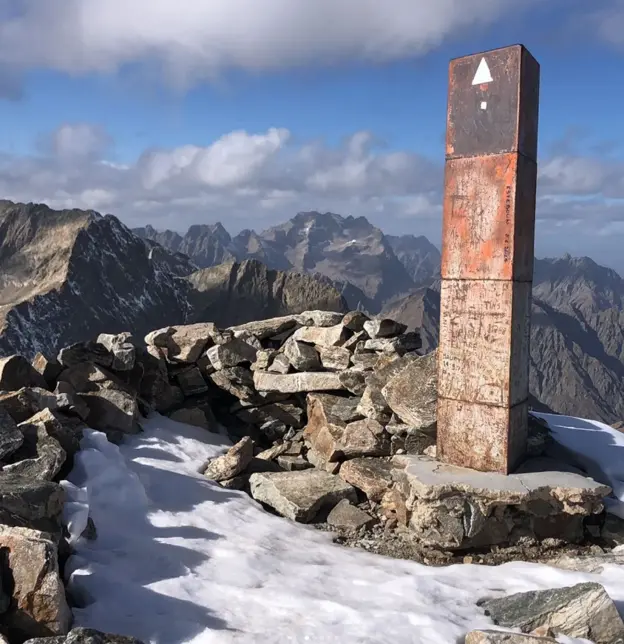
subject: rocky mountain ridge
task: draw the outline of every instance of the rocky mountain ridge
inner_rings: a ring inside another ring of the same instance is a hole
[[[79,211],[53,211],[41,205],[0,203],[0,275],[0,355],[18,352],[31,357],[37,351],[55,351],[55,347],[106,331],[118,332],[131,327],[141,335],[154,326],[211,320],[226,325],[318,308],[369,310],[383,301],[386,314],[419,329],[424,349],[431,350],[437,346],[439,257],[423,237],[387,237],[362,219],[307,213],[259,235],[249,230],[232,239],[222,226],[195,226],[185,238],[174,233],[158,233],[148,226],[137,236],[114,217]],[[531,393],[547,406],[560,412],[614,422],[624,417],[622,381],[624,282],[616,273],[587,259],[535,260]],[[256,260],[229,261],[197,271],[199,263],[246,254],[285,266],[302,265],[304,273],[274,272]],[[426,282],[406,295],[392,290],[397,263],[403,276],[397,284]],[[178,249],[199,249],[194,262]],[[362,277],[370,267],[372,276],[368,285]],[[169,250],[154,239],[170,245]],[[351,244],[350,234],[358,238]]]
[[[232,238],[219,223],[213,226],[192,226],[183,237],[171,231],[158,232],[150,227],[135,229],[136,234],[159,243],[173,251],[188,249],[190,258],[201,267],[212,266],[212,256],[226,262],[233,256],[239,261],[245,259],[257,259],[271,268],[279,270],[291,270],[322,276],[341,290],[351,308],[363,308],[376,314],[388,300],[407,293],[422,284],[429,283],[439,266],[439,251],[423,237],[408,235],[400,237],[387,236],[363,217],[343,217],[334,213],[301,212],[287,222],[259,233],[246,229]],[[214,249],[213,256],[193,249],[209,247]]]
[[[337,290],[328,284],[320,284],[310,276],[273,271],[254,261],[228,265],[224,284],[216,284],[210,270],[200,272],[187,256],[135,235],[114,216],[81,211],[54,211],[42,205],[0,202],[0,356],[18,353],[31,357],[37,352],[53,353],[63,344],[79,341],[105,331],[120,332],[130,328],[140,336],[156,326],[201,320],[202,314],[219,319],[219,309],[237,310],[240,321],[305,310],[312,301],[322,307],[344,311],[347,306]]]

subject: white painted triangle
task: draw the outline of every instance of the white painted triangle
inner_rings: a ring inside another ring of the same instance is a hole
[[[491,82],[493,81],[490,70],[485,58],[482,58],[480,62],[473,80],[471,85],[478,85]]]

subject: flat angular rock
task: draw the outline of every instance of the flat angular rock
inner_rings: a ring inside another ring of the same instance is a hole
[[[286,454],[284,454],[277,457],[277,463],[284,471],[298,471],[308,469],[314,467],[311,463],[307,461],[301,456],[297,456]]]
[[[339,324],[329,327],[303,327],[296,330],[293,336],[295,340],[314,345],[319,347],[338,346],[342,345],[348,338],[351,332],[341,324]]]
[[[269,373],[288,374],[291,369],[291,365],[290,361],[287,356],[283,353],[278,353],[274,358],[268,368]]]
[[[361,398],[358,408],[358,412],[363,416],[384,424],[388,423],[391,417],[391,410],[381,391],[381,389],[378,383],[368,381]]]
[[[124,389],[125,387],[121,381],[112,373],[100,365],[90,362],[81,362],[67,368],[60,374],[57,385],[58,389],[58,383],[69,383],[75,392],[80,393],[92,392],[97,391],[102,388],[113,388]]]
[[[465,640],[465,644],[557,644],[555,640],[551,638],[500,631],[488,630],[475,630],[467,634]]]
[[[351,352],[343,347],[320,347],[320,358],[322,366],[324,369],[332,371],[343,371],[349,368],[351,357]]]
[[[318,469],[329,473],[330,474],[335,475],[339,472],[341,464],[339,461],[328,461],[325,456],[316,451],[314,447],[310,446],[307,451],[306,456],[308,462]]]
[[[524,471],[508,475],[479,472],[440,463],[425,456],[394,456],[392,460],[397,480],[407,501],[407,507],[412,513],[410,525],[423,544],[455,549],[507,543],[515,528],[539,540],[551,537],[577,540],[583,517],[600,513],[603,508],[603,498],[609,494],[610,488],[578,474],[558,470],[556,461],[547,469],[545,459],[525,462]]]
[[[284,346],[284,354],[292,366],[299,371],[317,371],[321,369],[321,364],[318,352],[313,346],[294,340],[291,336]]]
[[[161,413],[165,413],[183,402],[183,395],[179,387],[173,385],[169,382],[166,362],[163,357],[157,357],[146,351],[137,358],[142,364],[144,371],[138,390],[139,396],[156,411]]]
[[[362,325],[364,329],[368,334],[371,339],[382,338],[388,338],[400,335],[407,330],[407,326],[403,324],[389,319],[385,318],[381,319],[369,320]]]
[[[140,414],[136,397],[125,391],[110,389],[102,389],[94,392],[80,394],[81,399],[86,403],[89,409],[89,414],[86,421],[91,428],[103,431],[114,430],[129,434],[135,434],[139,432],[140,428],[137,423]]]
[[[365,342],[368,338],[368,335],[364,330],[353,333],[355,334],[346,340],[341,346],[352,352],[356,351],[360,346],[362,349]]]
[[[311,394],[307,396],[308,408],[308,423],[304,431],[304,437],[314,449],[322,461],[329,463],[341,460],[343,456],[343,446],[342,441],[343,433],[348,421],[358,417],[354,403],[351,399],[324,394]]]
[[[339,449],[343,458],[349,459],[354,457],[375,456],[388,456],[390,453],[390,444],[389,437],[384,430],[384,427],[377,421],[369,418],[352,422],[346,425],[339,441]]]
[[[327,524],[333,527],[345,530],[356,531],[362,528],[367,528],[372,526],[377,521],[366,512],[353,505],[349,500],[343,499],[330,512],[326,520]]]
[[[285,375],[262,372],[254,372],[253,379],[256,389],[260,391],[272,391],[286,393],[291,393],[320,391],[343,390],[343,385],[340,381],[339,375],[335,373],[315,372],[294,373]]]
[[[363,347],[365,351],[373,351],[394,354],[401,356],[406,353],[414,351],[422,347],[422,341],[419,332],[410,332],[399,336],[391,338],[378,338],[370,339],[365,342]]]
[[[19,430],[15,421],[0,402],[0,460],[5,458],[17,450],[22,444],[24,439],[23,434]]]
[[[250,463],[253,458],[253,442],[249,437],[245,437],[230,449],[227,453],[212,460],[205,471],[204,476],[209,479],[215,481],[222,481],[235,477],[243,472]]]
[[[351,311],[344,316],[342,322],[345,327],[353,331],[357,332],[361,332],[364,328],[364,323],[370,319],[367,315],[360,311]]]
[[[252,475],[249,482],[252,497],[256,500],[270,506],[280,514],[292,520],[304,523],[310,522],[323,510],[330,510],[342,499],[356,500],[356,494],[355,489],[340,479],[324,471],[313,469],[300,471],[269,473],[257,473]]]
[[[209,379],[217,386],[242,401],[252,401],[256,400],[257,396],[253,387],[254,381],[252,374],[249,370],[242,367],[234,367],[221,370],[209,376]]]
[[[277,459],[277,457],[285,453],[290,447],[290,443],[285,442],[272,446],[272,447],[262,451],[256,455],[257,459],[272,461]]]
[[[351,361],[354,369],[361,371],[372,371],[378,363],[379,357],[375,352],[364,351],[360,351],[353,354]]]
[[[357,396],[362,396],[366,388],[366,373],[355,369],[349,369],[339,373],[339,381],[343,384],[344,389]]]
[[[337,325],[342,322],[344,315],[345,314],[336,312],[316,310],[317,311],[306,311],[295,316],[298,323],[303,326],[307,326],[328,327]]]
[[[358,399],[349,397],[320,393],[311,393],[306,397],[308,408],[308,433],[313,433],[321,424],[342,422],[341,426],[349,422],[361,419],[363,417],[357,412]]]
[[[58,405],[58,400],[56,395],[45,389],[33,387],[24,387],[16,391],[6,392],[0,392],[0,403],[17,423],[23,422],[43,409],[48,408],[52,410],[57,409]],[[62,403],[66,402],[63,398]]]
[[[41,374],[47,384],[48,388],[53,389],[57,379],[63,369],[63,367],[56,359],[48,358],[41,353],[37,353],[32,362],[32,366],[37,372]]]
[[[95,342],[104,346],[113,356],[112,362],[110,368],[116,371],[128,371],[132,370],[135,364],[136,356],[136,350],[131,333],[126,332],[118,334],[100,334]]]
[[[111,367],[113,360],[113,354],[103,345],[93,341],[75,343],[61,349],[57,357],[58,362],[65,368],[89,362],[95,364],[105,367]]]
[[[271,420],[276,420],[290,427],[300,428],[302,426],[304,411],[295,405],[287,403],[274,403],[256,407],[244,408],[236,411],[236,416],[247,423],[259,426]]]
[[[93,629],[77,627],[72,629],[66,637],[61,636],[46,638],[37,638],[28,640],[23,644],[145,644],[140,640],[133,637],[107,633]]]
[[[219,370],[230,367],[235,367],[244,364],[250,364],[255,361],[258,351],[257,349],[241,339],[235,338],[223,344],[218,344],[208,349],[207,355],[214,368]]]
[[[144,339],[144,342],[149,345],[163,349],[167,349],[170,337],[174,334],[176,329],[173,327],[165,327],[153,331],[147,334]]]
[[[0,358],[0,391],[15,391],[25,387],[39,387],[43,389],[47,388],[47,383],[41,374],[33,368],[31,364],[23,357],[18,355]]]
[[[277,352],[273,349],[262,349],[257,352],[256,357],[256,361],[252,364],[251,368],[253,371],[258,370],[268,370],[269,367]]]
[[[342,464],[339,472],[339,476],[348,483],[361,490],[366,495],[368,499],[376,502],[381,501],[384,495],[390,488],[393,482],[391,464],[386,461],[375,458],[355,458]]]
[[[604,569],[604,565],[613,565],[624,566],[624,552],[611,551],[597,555],[586,555],[576,556],[564,555],[550,559],[540,561],[547,565],[565,570],[569,570],[594,574],[600,574]]]
[[[257,337],[260,341],[265,340],[292,329],[298,325],[296,316],[284,316],[280,317],[257,321],[249,322],[229,328],[235,333],[242,331],[246,331]]]
[[[63,507],[64,493],[63,488],[54,482],[30,480],[6,474],[0,472],[0,524],[27,527],[60,535],[61,527],[61,515]]]
[[[382,392],[382,390],[388,381],[405,368],[415,359],[413,356],[406,355],[406,356],[394,358],[382,367],[377,368],[373,374],[367,375],[366,380],[366,387],[360,404],[359,411],[365,416],[373,419],[385,425],[390,421],[392,412]]]
[[[190,366],[176,374],[176,381],[186,398],[199,395],[208,391],[208,385],[205,380],[201,371],[197,366]]]
[[[14,586],[12,594],[13,604],[9,612],[3,615],[3,622],[10,633],[29,637],[41,637],[66,634],[70,627],[72,616],[65,597],[64,587],[60,578],[56,546],[44,533],[26,528],[0,526],[0,547],[8,550],[8,564],[13,578]]]
[[[168,360],[177,362],[188,363],[192,363],[197,361],[208,346],[213,344],[213,336],[218,332],[215,325],[211,323],[200,323],[188,325],[177,326],[172,334],[167,337],[166,351]]]
[[[258,338],[254,335],[248,331],[245,330],[233,331],[233,337],[242,341],[246,343],[254,348],[258,351],[263,350],[262,344]]]
[[[388,380],[387,384],[381,390],[383,396],[394,413],[414,430],[429,432],[435,428],[437,417],[437,352],[433,351],[425,356],[416,358]]]
[[[527,633],[544,626],[549,627],[556,633],[572,637],[591,639],[596,644],[612,644],[624,641],[624,624],[614,604],[602,585],[591,581],[573,586],[549,590],[520,593],[498,599],[480,600],[478,604],[492,620],[495,624],[509,628],[517,628]]]
[[[27,422],[20,425],[19,428],[24,437],[24,442],[8,459],[2,469],[3,474],[18,476],[28,480],[43,480],[52,481],[59,473],[66,459],[66,453],[57,440],[50,436],[46,429],[45,424]]]

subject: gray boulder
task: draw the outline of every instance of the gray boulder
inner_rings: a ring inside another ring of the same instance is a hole
[[[23,357],[19,355],[13,355],[6,357],[0,358],[0,391],[14,391],[26,387],[40,387],[45,389],[48,385],[42,375]]]
[[[26,528],[16,527],[0,526],[0,547],[8,551],[8,565],[13,580],[12,603],[8,612],[3,615],[3,623],[9,634],[9,639],[24,639],[28,637],[42,637],[50,635],[63,635],[67,633],[71,623],[72,615],[66,600],[63,584],[59,576],[59,570],[56,544],[44,533]]]
[[[23,435],[19,430],[15,421],[2,404],[0,402],[0,460],[4,459],[18,449],[24,440]]]
[[[596,644],[614,644],[624,642],[624,624],[614,604],[602,585],[592,582],[586,582],[574,586],[542,591],[519,593],[506,597],[495,599],[482,599],[478,603],[495,624],[508,628],[517,628],[524,632],[529,633],[539,627],[548,627],[558,634],[574,637],[589,639]]]
[[[253,458],[253,442],[250,437],[245,437],[230,449],[227,453],[210,461],[204,473],[205,477],[211,480],[219,482],[236,477],[244,471],[248,466]]]
[[[292,520],[304,523],[310,522],[323,510],[330,510],[344,498],[356,502],[356,493],[354,488],[338,478],[324,471],[313,469],[299,471],[256,473],[251,476],[249,481],[251,494],[254,499],[271,507],[280,514]]]
[[[32,480],[21,477],[0,472],[0,523],[9,526],[19,526],[28,527],[61,536],[61,516],[63,508],[64,492],[62,487],[55,482]]]

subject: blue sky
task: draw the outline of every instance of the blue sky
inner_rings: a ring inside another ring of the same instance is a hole
[[[249,0],[125,0],[49,1],[46,7],[21,0],[0,0],[0,133],[0,197],[44,201],[56,207],[85,207],[118,214],[125,222],[183,229],[192,223],[223,222],[233,233],[245,227],[262,229],[309,208],[366,216],[389,232],[425,234],[437,243],[440,235],[440,202],[448,59],[522,41],[541,63],[540,144],[540,193],[537,246],[538,254],[587,254],[624,272],[624,129],[621,118],[624,93],[624,1],[528,0],[523,4],[505,0],[439,0],[434,6],[417,0],[318,0],[316,13],[293,0],[266,0],[261,16]]]

